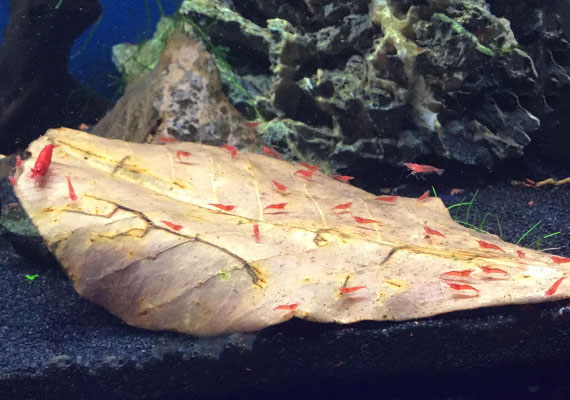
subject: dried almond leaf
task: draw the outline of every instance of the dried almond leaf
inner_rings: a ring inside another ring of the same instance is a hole
[[[192,143],[137,144],[102,138],[69,129],[56,129],[30,144],[31,156],[20,171],[15,192],[42,236],[71,278],[77,291],[132,325],[157,330],[167,329],[201,335],[255,330],[296,317],[322,322],[350,323],[362,320],[397,320],[414,319],[457,310],[516,303],[540,302],[570,296],[570,281],[562,281],[553,295],[545,295],[558,279],[569,274],[570,263],[555,263],[549,254],[524,249],[524,259],[516,254],[520,247],[500,241],[496,236],[476,233],[456,224],[439,198],[420,200],[399,197],[393,204],[376,200],[376,196],[317,172],[308,179],[295,174],[299,166],[258,154],[239,152],[232,158],[225,149]],[[41,149],[48,143],[56,144],[52,165],[41,186],[27,177]],[[78,199],[70,200],[66,176],[70,177]],[[263,211],[266,205],[288,203],[285,209]],[[480,266],[499,268],[506,274],[488,274]],[[184,163],[177,161],[178,151],[190,152]],[[288,187],[286,193],[275,188],[273,179]],[[445,236],[426,234],[425,225]],[[351,201],[350,209],[332,209]],[[227,212],[215,205],[236,206]]]

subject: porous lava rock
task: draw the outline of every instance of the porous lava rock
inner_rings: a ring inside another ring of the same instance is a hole
[[[226,98],[222,91],[218,70],[210,54],[196,42],[178,31],[168,34],[162,54],[153,71],[133,76],[130,81],[123,96],[109,113],[94,127],[94,133],[104,137],[117,138],[135,142],[145,142],[150,134],[181,140],[220,145],[227,143],[243,146],[251,144],[258,138],[255,131],[243,125],[244,119]]]
[[[521,16],[510,20],[512,30],[519,43],[523,47],[533,60],[538,77],[538,85],[518,88],[518,95],[521,103],[541,120],[541,128],[538,135],[533,136],[533,144],[543,158],[566,164],[570,150],[570,115],[567,108],[570,103],[570,3],[566,2],[518,1],[490,1],[490,9],[495,15],[506,18],[513,16]]]
[[[411,159],[496,169],[505,161],[520,158],[532,140],[542,141],[551,136],[550,128],[540,130],[545,118],[558,117],[546,126],[559,124],[558,135],[566,125],[561,105],[567,80],[567,44],[563,22],[563,6],[546,23],[537,18],[544,44],[529,48],[517,40],[517,32],[533,31],[515,24],[515,33],[508,19],[517,5],[491,5],[481,0],[454,2],[448,0],[323,1],[312,0],[287,2],[250,0],[234,1],[208,0],[185,0],[173,22],[212,53],[220,69],[224,90],[232,104],[249,119],[264,119],[257,131],[263,140],[292,160],[311,160],[330,169],[350,168],[358,171],[363,166],[398,165]],[[546,11],[538,5],[519,5],[522,11],[535,14]],[[541,50],[546,48],[558,63],[540,61]],[[319,132],[314,144],[308,145],[306,132]]]
[[[273,84],[261,87],[248,86],[259,110],[267,120],[284,119],[329,131],[330,142],[325,152],[313,151],[304,154],[305,158],[332,160],[335,167],[354,167],[365,159],[377,162],[397,164],[415,157],[440,158],[492,169],[502,160],[520,157],[531,136],[540,126],[539,119],[519,101],[520,88],[538,91],[539,80],[532,58],[519,47],[507,20],[493,16],[485,2],[475,0],[458,3],[447,1],[410,2],[402,1],[371,2],[367,1],[343,2],[300,1],[286,3],[245,0],[231,4],[197,0],[183,2],[181,14],[207,29],[216,46],[229,46],[231,55],[249,54],[258,59],[257,65],[270,65],[264,70],[247,68],[251,61],[235,61],[235,72],[244,77],[254,75]],[[291,132],[285,144],[281,135],[273,136],[277,129],[264,129],[263,138],[294,159],[302,136]],[[230,101],[244,104],[244,95],[230,90]]]

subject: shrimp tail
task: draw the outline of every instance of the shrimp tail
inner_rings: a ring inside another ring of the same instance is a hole
[[[437,175],[441,176],[445,171],[445,169],[441,169],[441,168],[436,171]]]

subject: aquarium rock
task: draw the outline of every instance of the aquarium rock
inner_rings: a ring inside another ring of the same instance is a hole
[[[250,99],[266,120],[285,118],[330,131],[330,144],[325,152],[306,151],[304,158],[332,160],[337,167],[354,167],[364,159],[397,164],[419,156],[441,158],[494,170],[499,161],[520,157],[540,125],[539,119],[520,98],[529,90],[539,91],[540,82],[534,60],[522,49],[513,34],[508,20],[494,16],[485,2],[475,0],[457,3],[447,1],[431,2],[416,7],[402,1],[315,2],[287,3],[243,0],[229,7],[220,2],[186,0],[179,12],[207,32],[209,44],[229,49],[227,59],[234,72],[234,80],[241,82],[241,78],[258,76],[260,81],[273,80],[273,85],[247,85]],[[280,145],[283,152],[298,160],[299,135],[289,134],[287,149],[267,131],[263,139]],[[243,91],[229,89],[230,101],[244,105]]]
[[[94,133],[104,137],[117,138],[137,142],[145,142],[150,134],[173,139],[218,145],[229,144],[243,146],[251,144],[257,139],[256,131],[244,125],[245,120],[235,109],[222,92],[219,74],[211,55],[196,42],[178,31],[165,37],[166,42],[160,59],[155,61],[149,54],[147,61],[155,67],[146,73],[136,74],[137,70],[127,64],[125,70],[130,71],[129,80],[125,93],[114,107],[94,128]]]
[[[264,141],[279,147],[287,158],[301,160],[328,160],[337,168],[357,168],[364,162],[399,164],[417,157],[441,159],[493,170],[503,161],[521,157],[532,140],[551,142],[540,130],[541,124],[556,125],[566,115],[555,99],[565,94],[564,85],[568,78],[564,65],[563,54],[567,54],[562,27],[555,31],[552,24],[542,28],[543,36],[552,38],[541,47],[533,47],[518,42],[508,20],[510,7],[522,7],[524,11],[534,15],[541,10],[509,2],[493,7],[480,0],[470,0],[461,2],[431,1],[419,6],[397,0],[340,2],[312,1],[289,3],[248,0],[237,2],[187,0],[182,3],[176,20],[186,33],[202,43],[213,54],[220,69],[225,91],[236,108],[250,119],[278,120],[287,119],[330,132],[328,150],[298,153],[300,137],[293,132],[287,136],[287,143],[265,131],[261,136]],[[540,62],[540,50],[545,47],[561,60],[557,63]],[[545,85],[544,73],[554,77],[559,86]],[[553,18],[564,12],[553,10]]]

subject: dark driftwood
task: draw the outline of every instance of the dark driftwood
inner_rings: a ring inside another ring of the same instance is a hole
[[[78,82],[68,72],[68,56],[74,41],[101,15],[102,7],[98,0],[81,0],[65,1],[56,9],[57,1],[49,0],[19,0],[10,2],[10,17],[5,29],[0,49],[0,153],[9,153],[24,148],[33,140],[44,133],[49,127],[66,126],[76,126],[83,122],[93,123],[106,111],[107,101]]]

